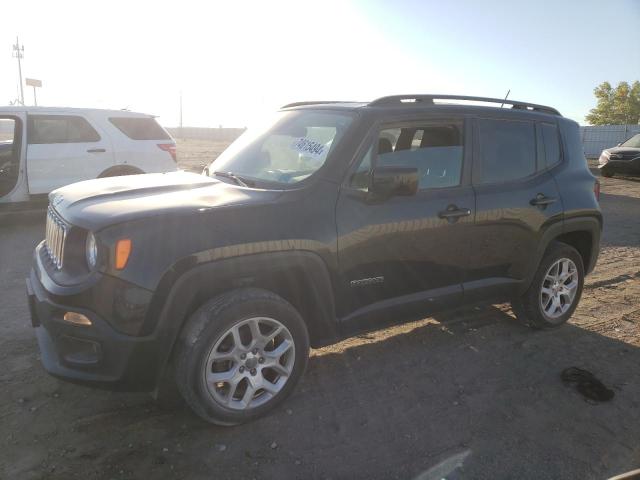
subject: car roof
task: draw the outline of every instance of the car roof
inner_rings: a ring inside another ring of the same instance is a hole
[[[12,106],[0,106],[0,112],[19,113],[19,112],[31,114],[65,113],[85,114],[96,113],[106,115],[114,115],[126,117],[153,117],[153,115],[125,110],[91,108],[63,107],[26,106],[18,105],[14,105]]]
[[[468,113],[473,112],[479,114],[485,113],[494,114],[498,111],[502,114],[518,116],[525,114],[541,114],[545,116],[563,117],[558,111],[552,107],[520,101],[482,97],[477,97],[450,95],[421,94],[419,95],[398,95],[382,97],[370,102],[336,101],[310,101],[290,103],[282,107],[283,110],[296,109],[364,110],[368,110],[393,114],[407,112],[422,112],[438,110],[443,112],[458,113]]]

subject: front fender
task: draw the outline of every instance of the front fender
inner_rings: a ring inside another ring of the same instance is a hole
[[[268,289],[282,296],[296,307],[307,324],[312,346],[316,347],[330,343],[339,337],[335,315],[334,297],[328,268],[319,255],[306,251],[288,251],[256,254],[219,260],[193,266],[185,271],[174,281],[171,274],[161,282],[150,307],[143,329],[155,331],[159,350],[162,356],[158,370],[159,380],[164,372],[179,333],[190,314],[207,300],[232,289],[253,286]]]

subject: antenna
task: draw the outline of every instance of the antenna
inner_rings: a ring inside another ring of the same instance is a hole
[[[506,101],[510,93],[510,89],[508,89],[508,91],[504,98],[503,104],[502,102],[500,109],[501,108],[503,108],[504,102],[505,101]]]
[[[20,45],[18,37],[16,37],[16,43],[13,47],[13,57],[17,59],[18,62],[19,76],[20,96],[19,103],[24,106],[24,100],[23,85],[21,67],[21,60],[24,56],[24,46]]]

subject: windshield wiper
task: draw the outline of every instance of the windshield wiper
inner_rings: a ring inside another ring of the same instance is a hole
[[[228,178],[232,180],[238,185],[245,187],[249,187],[249,186],[246,180],[245,180],[241,177],[231,172],[214,171],[214,175],[226,178]]]

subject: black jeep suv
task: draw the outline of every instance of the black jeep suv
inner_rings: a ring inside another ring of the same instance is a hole
[[[45,239],[34,251],[34,266],[27,283],[29,303],[45,369],[55,376],[84,384],[123,390],[155,391],[170,378],[192,409],[205,420],[222,425],[238,424],[266,413],[289,395],[305,369],[309,350],[359,332],[468,303],[511,301],[517,316],[536,328],[556,327],[569,319],[579,302],[585,276],[596,264],[602,223],[598,200],[598,184],[587,167],[576,123],[562,117],[554,108],[520,102],[470,97],[419,95],[383,97],[370,103],[304,102],[285,106],[265,127],[246,132],[200,175],[192,173],[156,174],[89,180],[51,192]]]

